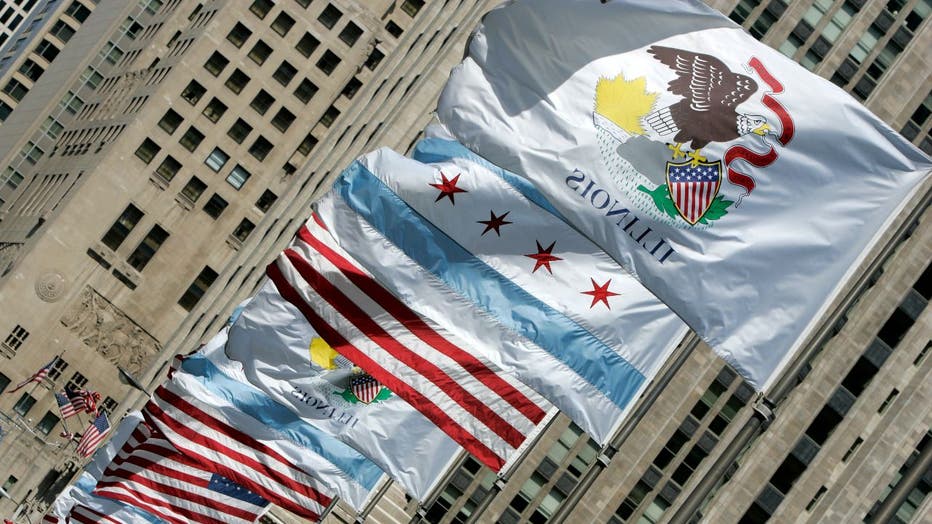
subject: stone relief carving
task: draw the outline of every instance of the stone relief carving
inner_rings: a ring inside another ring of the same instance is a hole
[[[35,290],[39,298],[46,302],[56,302],[62,297],[66,287],[66,282],[64,277],[58,272],[50,272],[42,275],[38,278],[35,284]]]
[[[161,348],[157,340],[150,335],[125,314],[90,287],[86,287],[81,293],[78,299],[69,309],[61,319],[62,324],[67,327],[86,345],[95,350],[115,365],[119,366],[135,376],[144,371]]]

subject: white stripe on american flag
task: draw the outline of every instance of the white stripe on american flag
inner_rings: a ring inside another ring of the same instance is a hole
[[[496,371],[492,365],[461,349],[464,345],[430,321],[412,311],[386,291],[336,244],[327,232],[310,220],[291,250],[279,259],[278,266],[308,305],[334,329],[350,342],[344,348],[354,348],[371,359],[377,370],[373,373],[363,362],[355,362],[424,413],[456,440],[493,468],[500,467],[501,462],[520,445],[543,415],[543,400],[510,376]],[[399,390],[386,383],[387,374],[412,386],[413,396],[404,389]],[[437,410],[447,414],[452,420],[437,420]],[[341,344],[332,344],[339,352]]]
[[[145,411],[146,415],[179,451],[204,467],[237,483],[277,505],[306,518],[316,521],[325,507],[331,503],[328,488],[276,451],[222,421],[223,417],[207,406],[188,395],[172,381],[157,389]]]
[[[173,517],[183,521],[190,520],[196,522],[252,522],[262,514],[264,507],[217,492],[208,488],[212,474],[188,460],[182,455],[161,435],[144,422],[140,422],[130,438],[111,463],[98,483],[96,494],[120,500],[137,506],[151,513]]]
[[[73,507],[69,516],[69,522],[75,522],[83,524],[95,524],[105,522],[116,524],[124,524],[123,522],[110,516],[104,514],[82,505],[78,504]]]

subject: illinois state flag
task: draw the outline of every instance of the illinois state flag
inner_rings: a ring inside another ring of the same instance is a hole
[[[696,1],[519,0],[488,14],[471,42],[467,58],[454,71],[439,101],[438,118],[460,142],[486,159],[533,182],[566,220],[602,247],[668,305],[760,390],[768,388],[882,232],[928,177],[931,160],[841,90],[755,40],[717,12]]]

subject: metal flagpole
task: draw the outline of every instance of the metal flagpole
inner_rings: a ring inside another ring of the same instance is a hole
[[[591,487],[596,480],[607,467],[616,453],[665,388],[675,376],[691,355],[700,342],[699,336],[690,331],[683,340],[671,361],[670,365],[657,378],[655,383],[645,391],[643,399],[626,419],[617,432],[603,448],[596,459],[570,493],[549,521],[555,524],[560,524],[565,520],[582,497]]]

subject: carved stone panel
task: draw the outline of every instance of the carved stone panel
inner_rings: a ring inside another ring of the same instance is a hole
[[[61,319],[62,323],[86,345],[95,350],[115,365],[121,367],[136,377],[146,369],[154,356],[160,351],[161,347],[157,340],[150,335],[123,312],[90,287],[86,287]]]

